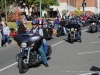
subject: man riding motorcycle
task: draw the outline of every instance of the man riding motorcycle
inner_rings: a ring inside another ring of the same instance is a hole
[[[41,35],[42,36],[43,36],[43,32],[42,28],[40,28],[39,29],[37,25],[39,25],[39,27],[41,27],[40,24],[41,26],[41,22],[40,21],[38,22],[34,21],[36,22],[32,23],[33,27],[30,32]],[[49,67],[49,64],[48,66],[46,55],[43,49],[43,42],[42,42],[38,44],[39,46],[39,47],[38,51],[40,52],[43,62],[46,67]]]
[[[58,23],[63,27],[64,35],[66,35],[67,34],[66,29],[65,27],[66,23],[63,18],[62,18],[60,22]]]
[[[69,27],[71,31],[71,28],[74,28],[74,31],[75,31],[75,41],[77,37],[77,40],[80,40],[80,42],[83,41],[81,40],[81,31],[80,30],[81,30],[81,27],[82,26],[81,23],[76,18],[72,18],[69,24],[70,27]],[[71,25],[71,26],[70,25]],[[76,30],[75,30],[76,29]]]

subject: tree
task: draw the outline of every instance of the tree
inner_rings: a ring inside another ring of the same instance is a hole
[[[62,15],[66,15],[68,12],[68,10],[64,10],[66,9],[62,10]]]
[[[49,10],[49,6],[53,5],[58,6],[59,6],[59,3],[55,0],[47,0],[49,1],[45,0],[42,0],[42,1],[41,5],[42,3],[41,7],[42,5],[42,10]],[[34,4],[32,5],[39,7],[39,1],[41,0],[28,0],[29,5],[30,4]]]
[[[75,8],[76,15],[79,16],[82,14],[81,8],[77,8],[76,10]]]

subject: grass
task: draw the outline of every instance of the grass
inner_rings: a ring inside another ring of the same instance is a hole
[[[7,22],[7,23],[9,27],[10,28],[14,28],[16,31],[16,23],[14,22]],[[26,24],[25,27],[28,28],[32,28],[32,25],[30,24]]]

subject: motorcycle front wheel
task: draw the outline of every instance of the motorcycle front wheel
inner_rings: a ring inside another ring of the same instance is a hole
[[[70,43],[74,43],[74,37],[70,35]]]
[[[19,57],[18,62],[19,73],[25,73],[28,69],[28,64],[24,63],[25,58],[24,60],[24,58],[20,58]]]

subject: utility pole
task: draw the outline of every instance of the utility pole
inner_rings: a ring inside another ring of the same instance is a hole
[[[7,23],[7,9],[6,4],[6,0],[5,1],[5,9],[6,21]]]
[[[42,13],[41,4],[42,0],[40,0],[40,19],[42,18],[42,14],[41,11]]]

